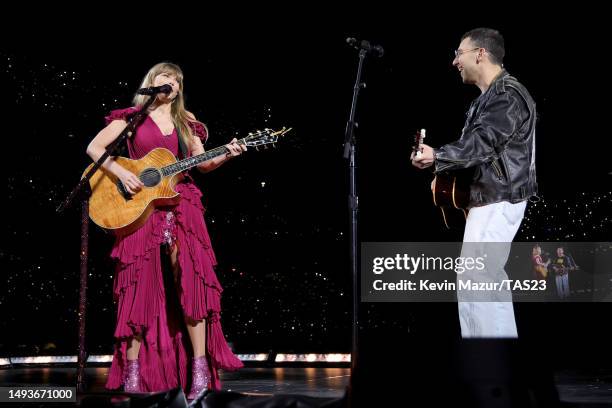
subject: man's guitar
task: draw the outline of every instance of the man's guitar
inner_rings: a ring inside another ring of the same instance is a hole
[[[131,232],[143,225],[156,206],[171,205],[176,204],[180,198],[174,187],[183,177],[183,172],[201,163],[227,153],[227,149],[223,145],[199,155],[177,161],[173,153],[164,148],[156,148],[140,159],[134,160],[122,157],[114,158],[119,164],[138,176],[145,186],[139,192],[133,195],[127,192],[120,180],[104,168],[100,168],[89,181],[92,192],[89,202],[89,213],[93,222],[105,229],[114,230],[122,234]],[[292,130],[283,128],[277,131],[267,129],[253,133],[242,139],[238,140],[239,144],[257,148],[261,146],[277,143],[279,137]],[[83,177],[94,164],[93,163],[84,171]]]
[[[448,221],[450,210],[461,210],[464,220],[467,216],[467,209],[469,204],[470,186],[473,174],[473,170],[463,170],[436,174],[431,185],[433,200],[434,205],[440,208],[446,228],[450,228]],[[425,136],[425,129],[421,129],[415,136],[415,144],[413,150],[415,157],[419,157],[421,153],[421,145]]]
[[[553,264],[552,268],[556,275],[561,276],[562,276],[568,273],[568,272],[575,271],[581,269],[577,266],[570,266],[572,267],[564,266],[560,266]]]

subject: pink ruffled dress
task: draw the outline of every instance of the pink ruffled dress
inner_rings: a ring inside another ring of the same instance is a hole
[[[182,198],[177,206],[156,209],[141,228],[126,236],[117,236],[111,254],[116,263],[113,291],[114,299],[117,304],[117,319],[114,354],[106,388],[117,389],[123,385],[127,359],[126,352],[129,338],[137,334],[142,336],[139,359],[142,390],[149,392],[160,391],[180,386],[187,390],[191,385],[192,346],[184,321],[184,315],[194,320],[206,319],[206,351],[212,376],[211,387],[218,391],[221,387],[217,369],[232,371],[244,366],[232,352],[225,339],[220,322],[220,298],[222,289],[214,270],[216,261],[205,222],[200,191],[188,176],[174,188]],[[179,157],[179,147],[176,129],[169,135],[164,135],[152,119],[148,116],[138,128],[133,138],[127,141],[130,159],[140,159],[154,148],[164,147]],[[178,246],[179,276],[175,289],[171,270],[162,269],[161,246],[176,242]],[[126,119],[136,108],[114,110],[105,118],[107,124],[116,119]],[[207,137],[205,127],[198,123],[190,123],[191,131],[205,141]]]

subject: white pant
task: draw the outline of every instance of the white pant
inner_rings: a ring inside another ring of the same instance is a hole
[[[463,241],[462,256],[470,255],[478,246],[470,243],[507,243],[507,245],[499,244],[492,245],[495,255],[494,260],[489,259],[484,270],[471,276],[458,276],[458,279],[475,279],[481,282],[499,282],[508,278],[504,268],[510,252],[510,246],[522,221],[526,206],[526,201],[514,204],[503,202],[471,208],[467,218]],[[479,337],[518,338],[511,296],[511,292],[499,294],[505,301],[461,301],[468,295],[463,295],[458,291],[458,306],[462,338]]]

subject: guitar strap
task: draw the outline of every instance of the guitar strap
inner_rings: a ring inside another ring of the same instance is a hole
[[[178,139],[179,151],[179,159],[182,159],[187,158],[188,154],[187,147],[184,142],[183,138],[181,136],[180,130],[178,126],[176,126],[176,130]]]

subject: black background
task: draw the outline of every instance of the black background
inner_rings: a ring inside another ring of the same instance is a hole
[[[238,351],[350,351],[350,277],[348,253],[347,166],[341,154],[357,65],[357,52],[346,45],[346,37],[364,38],[385,48],[385,57],[367,59],[363,78],[367,85],[358,103],[358,150],[361,241],[448,241],[462,239],[459,231],[446,231],[429,195],[430,172],[419,172],[410,166],[409,153],[415,130],[427,127],[429,144],[436,146],[458,138],[468,103],[479,94],[476,87],[463,85],[451,61],[462,34],[473,27],[488,26],[499,29],[506,38],[505,68],[528,88],[538,105],[537,162],[541,195],[550,206],[532,208],[516,240],[553,241],[557,240],[610,241],[610,174],[608,131],[605,29],[597,21],[598,11],[550,10],[537,15],[522,9],[473,12],[450,10],[421,14],[415,10],[352,9],[357,19],[315,10],[284,11],[277,17],[242,17],[169,9],[172,21],[149,24],[144,16],[131,28],[124,28],[127,18],[108,11],[91,18],[64,22],[25,22],[5,34],[1,63],[4,106],[4,157],[0,165],[7,192],[3,205],[2,271],[8,278],[0,293],[2,311],[0,349],[4,354],[73,353],[77,340],[79,214],[74,209],[58,216],[54,209],[74,186],[88,162],[84,147],[103,126],[103,117],[112,109],[127,107],[145,72],[158,61],[173,61],[183,68],[188,109],[210,127],[209,149],[261,127],[293,127],[275,151],[252,152],[211,173],[199,176],[213,245],[220,261],[218,275],[225,288],[222,315],[225,333]],[[517,304],[517,318],[521,336],[536,338],[552,353],[570,347],[565,358],[576,364],[599,352],[610,338],[607,304]],[[91,350],[105,354],[111,351],[114,314],[111,293],[110,237],[92,227],[88,338]],[[363,307],[364,329],[388,328],[399,333],[457,332],[455,305],[380,304]]]

